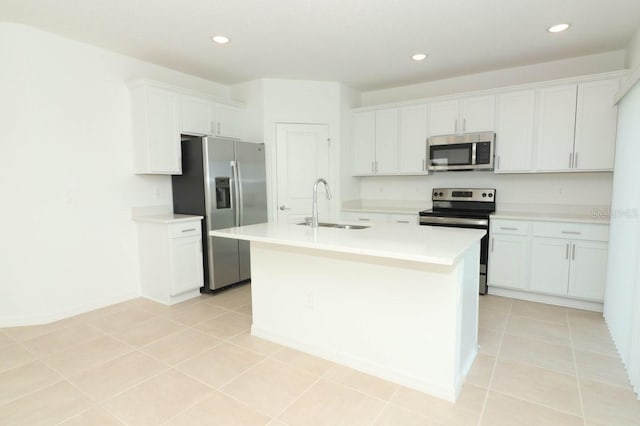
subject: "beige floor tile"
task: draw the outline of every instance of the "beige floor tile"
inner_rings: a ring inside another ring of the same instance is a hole
[[[228,312],[211,320],[207,320],[196,325],[195,328],[219,338],[226,339],[250,330],[252,322],[251,317],[234,312]]]
[[[232,310],[241,306],[251,303],[251,293],[238,288],[233,288],[213,295],[209,299],[205,300],[205,303],[215,305]]]
[[[640,402],[631,390],[598,382],[586,380],[581,380],[580,385],[584,406],[585,418],[589,421],[600,423],[604,425],[629,426],[634,425],[636,426],[640,424]]]
[[[252,316],[252,306],[250,302],[249,304],[243,305],[239,307],[232,309],[236,312],[242,313],[246,315]]]
[[[285,423],[277,419],[272,419],[268,424],[267,422],[267,426],[290,426]]]
[[[143,322],[155,317],[155,315],[142,310],[131,308],[126,308],[114,313],[105,315],[91,321],[90,324],[108,334],[121,333]]]
[[[497,355],[501,345],[503,335],[503,331],[499,330],[490,329],[479,327],[478,330],[478,336],[479,352],[490,355]]]
[[[177,365],[176,368],[186,374],[215,388],[221,387],[265,358],[265,356],[258,354],[228,343],[224,342],[219,345]]]
[[[291,426],[313,426],[318,425],[337,426],[342,425],[346,426],[369,425],[376,419],[385,406],[385,402],[327,380],[322,379],[315,384],[289,407],[284,412],[279,418]]]
[[[602,327],[606,328],[606,324],[602,313],[568,308],[568,318],[570,326],[575,327],[588,327],[586,328]]]
[[[323,374],[323,378],[339,383],[350,388],[356,389],[361,392],[378,398],[387,401],[392,397],[399,385],[394,383],[375,377],[341,365],[334,365]]]
[[[500,353],[500,358],[526,363],[560,372],[566,374],[575,375],[575,370],[573,352],[570,346],[552,344],[536,339],[513,335],[506,333],[504,337]]]
[[[52,323],[40,325],[3,328],[2,332],[14,340],[21,342],[41,336],[63,328],[63,324],[56,322]]]
[[[68,380],[84,392],[95,401],[101,401],[111,397],[167,369],[163,363],[139,352],[132,352],[75,376],[70,377]]]
[[[153,317],[146,321],[135,325],[123,332],[113,334],[114,337],[136,347],[144,346],[160,339],[168,335],[185,330],[184,326],[165,318]]]
[[[374,423],[374,426],[441,426],[441,424],[430,420],[427,418],[393,404],[388,404],[378,418]]]
[[[511,314],[516,316],[540,320],[560,323],[564,325],[568,324],[567,315],[567,308],[558,306],[551,305],[520,300],[514,300],[511,309]]]
[[[42,388],[52,385],[64,379],[59,374],[49,368],[40,361],[35,361],[4,372],[0,374],[0,405],[14,399],[18,398]]]
[[[89,408],[91,404],[90,400],[79,391],[66,381],[62,381],[0,407],[0,416],[3,426],[9,426],[18,425],[22,426],[55,425]]]
[[[494,369],[496,358],[495,356],[488,355],[480,353],[478,354],[466,379],[466,382],[474,385],[486,388],[488,387]]]
[[[212,320],[228,312],[228,310],[221,307],[205,303],[193,303],[189,304],[180,304],[172,306],[162,315],[182,324],[191,326],[207,320]]]
[[[214,347],[222,342],[222,340],[197,330],[193,329],[186,329],[173,334],[169,335],[139,349],[145,353],[171,365],[174,365]]]
[[[290,348],[285,347],[274,355],[273,358],[287,364],[287,365],[301,369],[318,376],[322,375],[336,364],[330,361]]]
[[[506,333],[543,340],[550,343],[570,346],[570,335],[568,325],[564,324],[536,320],[528,318],[515,316],[512,315],[509,319],[506,330]]]
[[[212,389],[174,370],[170,370],[158,376],[153,378],[103,403],[103,407],[129,425],[158,425],[168,420],[187,408],[210,395]]]
[[[577,381],[575,377],[526,364],[498,359],[494,374],[491,389],[516,398],[543,405],[571,414],[580,415],[581,411]]]
[[[97,309],[77,315],[67,319],[69,322],[76,323],[83,323],[85,324],[98,319],[127,309],[127,304],[131,301],[125,301],[125,302],[109,305],[102,308]]]
[[[72,347],[76,345],[90,341],[105,335],[104,333],[93,327],[86,325],[76,325],[66,328],[62,328],[49,333],[23,342],[24,346],[38,357],[42,357],[53,354]]]
[[[104,336],[95,340],[75,346],[72,348],[55,354],[44,359],[45,363],[65,376],[68,377],[81,373],[127,353],[132,351],[132,347],[125,343],[114,339],[108,336]]]
[[[280,351],[284,348],[283,346],[254,336],[252,336],[248,331],[232,338],[228,341],[247,349],[268,356],[270,356]]]
[[[143,297],[139,297],[122,303],[123,308],[131,308],[145,311],[150,313],[154,315],[161,315],[169,310],[172,307]]]
[[[481,310],[480,310],[479,313],[479,327],[487,329],[502,331],[505,328],[509,314],[508,311]]]
[[[608,329],[599,327],[575,327],[571,326],[570,329],[573,346],[577,349],[593,352],[597,352],[608,356],[618,357],[619,355],[609,333]]]
[[[195,426],[223,425],[228,426],[262,426],[269,423],[270,418],[261,414],[242,404],[218,392],[214,392],[211,396],[170,420],[166,425],[182,426],[186,425]]]
[[[426,394],[415,390],[404,387],[400,387],[392,398],[391,402],[406,409],[426,417],[431,421],[437,424],[450,426],[467,425],[476,425],[479,420],[486,394],[486,389],[470,384],[464,384],[457,401],[453,403]]]
[[[481,425],[492,426],[511,426],[515,425],[522,426],[583,426],[583,418],[531,403],[494,392],[490,391],[482,417]]]
[[[317,376],[313,376],[274,360],[268,359],[243,374],[221,389],[223,392],[248,405],[260,412],[271,417],[276,417],[289,405],[317,380]]]
[[[16,343],[16,341],[7,334],[5,333],[0,329],[0,348],[4,346],[5,346]]]
[[[125,424],[101,408],[92,408],[60,424],[60,426],[121,426]]]
[[[480,310],[490,310],[508,312],[511,308],[513,301],[513,299],[497,296],[490,295],[486,295],[479,298],[479,304]]]
[[[20,343],[15,343],[1,347],[0,348],[0,372],[8,370],[32,361],[37,358]]]
[[[583,379],[602,382],[612,385],[630,388],[630,384],[628,378],[627,373],[618,357],[611,357],[597,353],[575,350],[575,356],[579,377]]]

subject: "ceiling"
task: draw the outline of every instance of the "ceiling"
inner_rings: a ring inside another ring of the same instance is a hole
[[[0,0],[3,20],[22,23],[224,84],[232,84],[259,78],[276,78],[339,81],[362,91],[372,90],[625,48],[640,23],[640,1],[632,0],[229,0]],[[571,29],[565,33],[551,34],[546,31],[547,26],[562,22],[572,23]],[[212,43],[210,37],[217,34],[227,35],[232,41],[223,46]],[[410,56],[419,51],[430,56],[423,62],[411,61]]]

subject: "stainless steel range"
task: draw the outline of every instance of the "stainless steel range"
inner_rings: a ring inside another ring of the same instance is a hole
[[[432,193],[433,209],[420,212],[420,225],[453,227],[483,229],[488,233],[481,239],[479,294],[487,294],[487,272],[489,241],[489,215],[495,211],[496,190],[483,188],[434,188]]]

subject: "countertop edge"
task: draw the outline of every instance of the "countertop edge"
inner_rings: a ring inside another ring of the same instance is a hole
[[[163,214],[161,215],[148,215],[134,216],[133,220],[137,222],[148,223],[166,224],[186,222],[191,221],[204,219],[204,216],[196,215],[172,214]]]
[[[610,218],[587,218],[576,215],[575,217],[571,217],[571,215],[558,215],[542,213],[538,214],[532,213],[531,214],[515,212],[500,212],[491,214],[491,219],[501,219],[531,221],[559,222],[604,225],[610,225]]]

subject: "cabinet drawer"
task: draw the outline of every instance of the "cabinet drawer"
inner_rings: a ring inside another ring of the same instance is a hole
[[[193,221],[176,223],[171,225],[170,228],[171,238],[175,238],[187,236],[197,236],[201,235],[201,223],[198,219],[198,221]]]
[[[391,214],[389,219],[390,223],[417,225],[418,223],[418,216],[416,215],[394,214]]]
[[[528,235],[530,228],[530,223],[525,221],[509,220],[496,219],[491,221],[491,234]]]
[[[389,219],[389,215],[381,213],[363,212],[342,212],[341,215],[342,219],[346,221],[356,222],[371,223],[388,223]]]
[[[608,225],[586,224],[571,223],[551,222],[535,222],[533,225],[533,235],[536,236],[558,238],[581,240],[604,241],[608,241],[608,235],[609,229]]]

